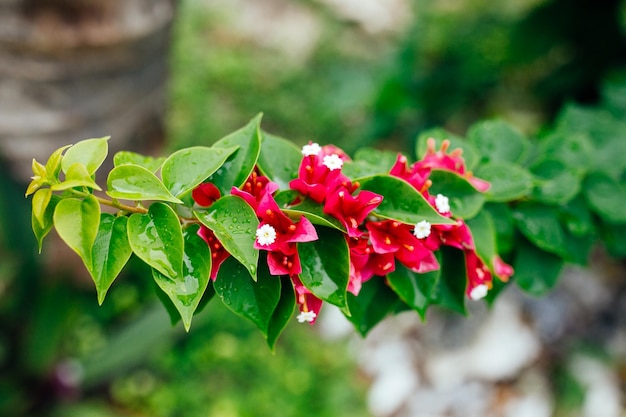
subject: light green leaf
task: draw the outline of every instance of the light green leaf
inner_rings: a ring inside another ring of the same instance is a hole
[[[143,167],[154,173],[156,173],[161,167],[166,158],[162,157],[157,158],[148,156],[133,152],[127,151],[121,151],[114,154],[113,162],[115,167],[123,165],[138,165]]]
[[[65,181],[52,185],[51,188],[54,191],[59,191],[77,187],[87,187],[98,190],[102,190],[95,182],[85,166],[81,163],[75,163],[66,170]]]
[[[218,200],[205,210],[194,211],[194,215],[204,225],[213,231],[218,239],[227,251],[244,265],[253,279],[256,280],[259,251],[253,247],[256,237],[256,231],[259,225],[259,221],[253,209],[242,199],[233,195],[227,195]]]
[[[415,224],[424,219],[432,224],[454,224],[454,220],[441,216],[414,187],[407,182],[401,179],[387,175],[378,175],[361,179],[361,189],[368,190],[384,196],[383,201],[374,211],[375,215],[385,218],[395,220],[408,224]]]
[[[127,226],[128,218],[124,216],[116,217],[107,213],[102,213],[100,219],[99,227],[92,250],[92,265],[89,271],[95,284],[98,296],[98,301],[101,306],[111,285],[128,261],[131,255],[132,251],[128,241]]]
[[[122,165],[112,169],[107,179],[108,195],[114,198],[139,201],[146,200],[159,200],[182,204],[182,201],[172,195],[161,181],[151,172],[146,168],[136,165]]]
[[[469,128],[467,138],[469,142],[473,144],[481,156],[481,162],[485,162],[492,161],[522,163],[526,160],[530,147],[530,143],[526,137],[514,127],[502,120],[489,120],[475,123]]]
[[[67,198],[58,202],[55,208],[53,216],[54,227],[59,235],[66,244],[79,255],[88,270],[92,268],[92,250],[98,230],[100,218],[100,207],[95,197],[90,195],[82,200],[74,198]]]
[[[473,217],[481,210],[485,201],[485,196],[474,188],[467,180],[454,172],[441,170],[433,170],[428,178],[433,182],[428,192],[432,195],[441,194],[448,196],[451,212],[456,216],[466,219]]]
[[[164,184],[172,195],[179,197],[190,191],[219,169],[223,165],[227,158],[235,152],[238,148],[237,146],[226,148],[197,146],[179,150],[168,157],[163,164],[161,170],[161,174]]]
[[[128,221],[128,239],[133,252],[146,263],[167,277],[174,280],[179,278],[183,273],[183,236],[180,221],[170,206],[164,203],[156,202],[150,206],[148,213],[144,214],[135,213],[131,215]]]
[[[198,225],[187,228],[183,233],[184,244],[183,273],[173,279],[169,278],[153,268],[153,277],[156,283],[169,298],[178,311],[181,317],[186,331],[190,331],[189,330],[194,313],[200,302],[209,282],[209,278],[211,269],[211,254],[205,241],[197,235]]]
[[[93,175],[105,160],[108,153],[108,141],[111,137],[109,136],[101,138],[83,140],[68,148],[62,158],[61,167],[64,173],[68,174],[70,167],[77,163],[84,165],[89,175]]]
[[[259,274],[256,282],[251,279],[247,270],[235,258],[229,257],[221,264],[214,286],[216,292],[227,307],[237,314],[249,320],[256,325],[264,337],[268,338],[269,326],[281,296],[281,281],[278,277],[263,273]]]
[[[387,275],[387,279],[391,287],[398,296],[410,307],[419,313],[420,317],[425,320],[426,311],[433,301],[434,295],[441,276],[441,270],[433,271],[421,274],[416,273],[410,270],[399,263],[396,263],[395,270]]]
[[[388,151],[384,151],[372,148],[364,147],[366,148],[359,148],[355,153],[353,161],[346,161],[342,168],[342,173],[354,180],[359,178],[388,173],[395,163],[398,155],[398,152]]]
[[[504,202],[519,199],[530,194],[534,185],[533,177],[527,170],[516,164],[504,161],[492,161],[478,168],[475,175],[491,184],[490,188],[485,194],[488,201]]]
[[[57,203],[62,199],[53,193],[44,211],[43,216],[40,223],[40,219],[36,219],[34,211],[32,212],[31,217],[32,228],[38,244],[38,250],[41,254],[43,240],[51,230],[54,224],[53,221],[53,216]]]
[[[349,278],[349,249],[343,233],[335,229],[319,227],[317,231],[319,239],[313,242],[299,243],[298,248],[302,270],[300,280],[316,297],[347,310],[346,294]]]
[[[259,158],[257,163],[261,172],[271,180],[277,183],[282,190],[289,189],[288,185],[291,180],[297,177],[300,164],[303,157],[300,150],[292,142],[266,132],[262,132],[261,147]]]
[[[56,180],[58,180],[58,175],[61,169],[61,163],[63,156],[63,152],[72,145],[66,145],[54,151],[48,159],[45,166],[45,169],[48,180],[52,183]]]
[[[45,218],[46,210],[51,199],[52,195],[52,191],[49,187],[45,189],[40,189],[33,194],[32,201],[32,213],[34,218],[38,223],[39,228],[43,228],[45,224]]]
[[[331,227],[346,233],[346,230],[343,224],[334,217],[324,213],[322,205],[306,197],[302,202],[296,205],[283,209],[284,213],[293,218],[298,218],[303,215],[314,224],[327,227]]]
[[[244,184],[254,169],[261,151],[261,133],[260,128],[261,114],[253,119],[244,127],[232,133],[212,145],[217,148],[231,148],[239,145],[239,149],[232,155],[228,159],[217,172],[210,177],[210,181],[217,186],[222,195],[229,194],[232,186],[240,187]]]

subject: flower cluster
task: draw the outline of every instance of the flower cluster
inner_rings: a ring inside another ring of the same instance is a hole
[[[434,170],[450,171],[467,180],[477,190],[484,193],[489,187],[488,183],[472,176],[467,170],[460,149],[448,153],[449,141],[444,141],[438,150],[433,139],[429,140],[426,153],[422,159],[410,165],[406,157],[399,155],[388,173],[409,183],[443,218],[454,220],[448,224],[432,224],[425,219],[412,224],[377,216],[375,211],[384,199],[382,195],[363,189],[342,172],[342,166],[351,159],[339,148],[309,143],[302,148],[302,157],[297,177],[290,181],[289,188],[299,194],[293,204],[309,200],[320,206],[324,214],[334,219],[342,226],[349,251],[349,278],[347,290],[357,296],[363,283],[376,276],[383,277],[395,270],[397,262],[415,273],[426,273],[440,268],[435,252],[443,246],[449,246],[460,250],[464,253],[466,276],[466,296],[475,300],[483,298],[491,287],[493,274],[505,281],[514,271],[496,255],[493,259],[483,259],[479,256],[470,228],[462,219],[453,217],[448,197],[441,194],[432,195],[429,191],[432,184],[430,177]],[[242,187],[233,187],[230,193],[243,199],[254,211],[259,220],[254,249],[267,251],[267,262],[270,274],[289,277],[293,285],[300,312],[297,321],[314,323],[324,302],[302,283],[300,276],[302,270],[297,244],[317,240],[318,235],[312,222],[304,216],[289,217],[279,206],[275,198],[279,186],[255,169]],[[198,233],[210,247],[212,259],[211,279],[216,280],[220,265],[229,255],[213,232],[202,225]],[[191,195],[198,206],[207,207],[220,198],[219,190],[209,181],[196,187]]]

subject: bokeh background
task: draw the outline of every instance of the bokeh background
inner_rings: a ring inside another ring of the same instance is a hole
[[[523,294],[512,285],[492,308],[473,303],[470,318],[459,318],[442,311],[431,311],[426,324],[409,312],[388,320],[363,341],[333,309],[326,307],[316,327],[290,323],[273,354],[253,326],[232,314],[215,299],[195,319],[189,335],[169,322],[145,267],[131,262],[113,286],[103,306],[98,306],[94,288],[76,257],[50,235],[39,255],[30,228],[30,202],[23,197],[33,156],[43,161],[55,148],[84,138],[112,135],[111,147],[157,155],[195,144],[209,145],[262,112],[264,129],[302,145],[310,140],[338,145],[350,153],[364,146],[411,152],[418,132],[438,125],[462,135],[470,124],[484,118],[501,117],[532,137],[548,127],[566,102],[599,107],[609,97],[616,103],[626,103],[626,1],[513,0],[505,2],[463,0],[0,0],[0,371],[0,415],[56,417],[293,416],[548,416],[623,417],[626,380],[626,289],[622,262],[595,252],[591,269],[568,269],[554,292],[538,300]]]

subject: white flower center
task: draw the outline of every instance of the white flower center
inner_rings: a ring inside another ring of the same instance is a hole
[[[471,290],[470,295],[469,295],[472,300],[479,300],[483,298],[487,295],[488,291],[488,287],[484,284],[480,284]]]
[[[328,155],[324,156],[323,161],[323,165],[325,165],[328,169],[332,171],[337,169],[341,169],[343,164],[343,160],[336,154],[330,154],[332,155]]]
[[[413,232],[415,236],[419,239],[423,239],[429,236],[431,232],[431,225],[428,221],[422,220],[416,224]]]
[[[435,201],[435,204],[438,211],[443,214],[448,212],[450,211],[449,200],[447,197],[441,194],[437,194]]]
[[[276,231],[270,224],[265,224],[258,228],[256,232],[257,242],[262,246],[267,246],[273,244],[276,240]]]
[[[304,156],[318,155],[321,151],[321,146],[317,143],[312,143],[305,145],[302,147],[302,151],[301,151]]]
[[[301,323],[307,322],[310,323],[314,321],[316,317],[316,313],[312,311],[302,311],[297,317],[298,322]]]

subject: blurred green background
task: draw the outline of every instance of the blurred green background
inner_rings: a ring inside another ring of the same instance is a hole
[[[211,143],[243,125],[258,112],[264,112],[263,129],[301,144],[310,140],[335,144],[351,152],[363,146],[409,151],[419,131],[439,125],[459,134],[478,119],[499,116],[532,135],[550,123],[563,104],[572,101],[594,105],[608,81],[620,79],[626,59],[626,1],[513,0],[505,3],[479,0],[399,0],[387,15],[375,7],[338,7],[341,2],[316,0],[228,1],[182,0],[179,5],[173,35],[165,152],[186,146]],[[80,268],[69,265],[48,272],[44,255],[36,255],[35,240],[30,234],[29,202],[23,198],[24,185],[2,175],[0,185],[0,416],[104,417],[109,416],[303,416],[366,416],[367,379],[358,371],[350,342],[326,340],[313,327],[289,324],[273,355],[252,325],[232,314],[215,299],[195,318],[190,334],[183,333],[180,323],[171,328],[165,311],[157,302],[148,271],[131,262],[99,308],[94,289]],[[43,252],[55,250],[58,243],[49,239]]]

